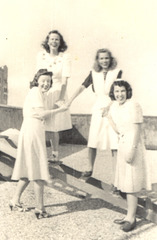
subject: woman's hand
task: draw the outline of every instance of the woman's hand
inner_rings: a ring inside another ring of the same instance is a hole
[[[108,106],[104,108],[102,108],[102,117],[106,117],[108,115],[109,109],[111,107]]]
[[[71,104],[70,102],[66,102],[66,104],[65,102],[63,106],[67,108],[69,108]]]
[[[57,109],[58,111],[56,112],[63,112],[67,110],[68,108],[65,104],[63,105],[59,108]]]
[[[60,112],[63,112],[67,110],[68,108],[64,103],[62,106],[56,109],[52,109],[51,112],[53,114]]]
[[[127,157],[126,162],[130,164],[133,163],[136,153],[137,148],[133,147],[132,147],[130,151],[130,152]]]
[[[37,113],[33,113],[32,117],[38,119],[42,121],[42,119],[43,121],[45,117],[43,113],[35,112]]]
[[[63,100],[58,100],[56,103],[55,101],[55,105],[58,107],[61,107],[65,102],[64,98]]]

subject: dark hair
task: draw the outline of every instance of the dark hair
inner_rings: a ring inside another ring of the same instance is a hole
[[[116,86],[123,87],[121,86],[125,87],[126,91],[126,99],[130,99],[132,96],[132,88],[130,84],[126,81],[122,80],[117,80],[119,81],[114,81],[111,86],[109,94],[109,98],[110,96],[111,100],[115,100],[114,91],[114,87]]]
[[[99,65],[98,61],[99,55],[101,53],[108,53],[108,54],[110,58],[110,62],[109,69],[113,69],[117,66],[117,62],[116,60],[112,55],[111,51],[107,49],[103,48],[98,50],[97,50],[95,58],[95,62],[93,67],[96,72],[100,72],[102,69],[103,68]]]
[[[52,81],[53,83],[52,78],[53,73],[49,71],[46,69],[39,69],[37,73],[35,75],[33,79],[30,83],[30,88],[35,87],[39,86],[38,85],[38,81],[39,77],[43,75],[47,75],[51,77],[51,82],[50,86],[52,86]]]
[[[68,47],[65,41],[64,40],[64,39],[60,32],[56,30],[51,30],[53,31],[50,31],[46,37],[45,41],[43,41],[41,45],[42,45],[42,46],[46,51],[46,52],[50,53],[50,49],[48,43],[50,34],[55,33],[53,34],[57,34],[60,38],[60,45],[58,49],[58,52],[64,52]]]

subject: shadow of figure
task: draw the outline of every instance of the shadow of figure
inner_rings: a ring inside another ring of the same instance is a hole
[[[47,205],[44,207],[64,207],[62,206],[66,207],[67,211],[62,212],[60,213],[54,214],[50,217],[53,217],[61,215],[68,214],[81,211],[93,210],[97,210],[99,209],[106,208],[115,211],[119,213],[126,214],[126,210],[123,209],[110,203],[98,198],[88,198],[78,201],[73,201],[65,203],[57,204]]]
[[[50,218],[67,214],[69,214],[77,212],[92,210],[94,211],[95,210],[104,209],[102,208],[108,209],[121,214],[126,215],[127,211],[123,209],[110,203],[98,198],[87,198],[89,199],[85,199],[78,201],[73,201],[65,203],[48,205],[44,206],[47,208],[49,207],[54,208],[59,207],[57,208],[64,207],[66,208],[66,211],[65,211],[50,215]],[[137,216],[138,219],[137,224],[135,229],[136,235],[138,230],[138,234],[143,233],[141,232],[146,231],[151,228],[155,227],[157,225],[151,225],[150,227],[150,221]],[[134,236],[134,231],[130,231],[131,237]],[[142,226],[145,226],[145,230],[141,229]],[[130,237],[129,239],[131,239]],[[121,238],[120,240],[122,240]],[[114,222],[114,219],[113,220]]]

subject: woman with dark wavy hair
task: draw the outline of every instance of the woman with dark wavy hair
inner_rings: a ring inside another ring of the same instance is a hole
[[[139,192],[144,188],[151,190],[150,182],[148,178],[148,165],[145,158],[144,142],[142,136],[142,123],[143,121],[142,110],[139,104],[132,100],[132,89],[129,83],[123,80],[119,80],[114,82],[111,87],[109,95],[114,102],[110,108],[109,116],[109,120],[112,126],[115,131],[119,136],[117,159],[116,169],[115,180],[114,184],[117,189],[126,194],[127,204],[127,215],[121,219],[115,219],[114,223],[121,225],[121,230],[127,232],[133,230],[136,226],[136,212]]]
[[[56,31],[58,30],[53,30],[51,31],[50,31],[45,40],[44,42],[43,40],[42,46],[46,51],[46,52],[50,53],[51,50],[49,44],[49,39],[51,34],[56,34],[58,35],[60,39],[60,43],[58,48],[58,52],[62,52],[66,51],[68,47],[67,46],[66,42],[64,41],[63,37],[60,32]]]
[[[68,48],[66,43],[63,37],[60,32],[56,30],[52,30],[47,34],[45,41],[43,41],[42,46],[43,50],[38,54],[37,59],[37,69],[43,68],[47,68],[48,70],[53,72],[53,87],[48,91],[47,96],[47,101],[46,105],[48,110],[49,109],[55,108],[62,105],[65,100],[67,100],[67,86],[68,80],[70,76],[70,67],[71,63],[70,54],[65,52]],[[50,141],[52,149],[52,153],[49,157],[49,163],[60,163],[58,158],[59,138],[59,131],[67,130],[72,128],[71,118],[69,110],[62,113],[59,113],[48,118],[46,122],[46,127],[47,137]]]
[[[96,101],[93,107],[92,115],[89,133],[88,143],[88,147],[89,151],[88,154],[89,164],[87,171],[82,173],[82,177],[89,177],[92,175],[94,164],[96,157],[97,149],[107,150],[108,149],[112,149],[113,158],[115,154],[117,147],[117,136],[109,125],[107,118],[101,116],[107,114],[111,104],[112,103],[109,97],[109,93],[110,87],[114,80],[121,77],[122,73],[121,69],[116,68],[117,64],[116,59],[112,55],[111,51],[105,48],[102,49],[99,49],[96,53],[93,69],[85,80],[68,102],[67,105],[68,107],[78,95],[87,88],[91,85],[96,97]],[[115,135],[112,137],[112,141],[111,143],[109,135]]]
[[[125,87],[126,91],[126,98],[129,99],[132,97],[132,90],[131,85],[127,82],[123,80],[120,79],[119,81],[115,81],[111,86],[110,90],[109,95],[111,99],[112,100],[116,100],[115,97],[114,91],[115,87],[115,86],[124,87]]]
[[[17,155],[13,172],[12,177],[13,180],[18,180],[17,186],[13,197],[9,205],[11,210],[23,212],[26,210],[21,203],[21,197],[24,191],[30,182],[30,181],[34,183],[34,191],[36,198],[37,205],[35,210],[35,214],[38,219],[41,218],[49,217],[49,215],[46,211],[44,205],[43,195],[44,189],[44,181],[51,181],[48,168],[47,155],[45,143],[45,132],[44,121],[49,115],[53,115],[66,109],[61,108],[49,110],[45,110],[44,103],[45,93],[48,91],[52,84],[52,73],[46,69],[40,69],[35,75],[33,80],[30,85],[30,89],[25,100],[23,110],[23,115],[24,119],[22,125],[19,136],[18,143]]]

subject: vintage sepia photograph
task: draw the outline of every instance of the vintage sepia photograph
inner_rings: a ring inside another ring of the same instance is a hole
[[[0,18],[0,193],[0,240],[142,240],[157,240],[157,110],[156,106],[157,98],[157,2],[152,0],[0,0],[1,11]]]

